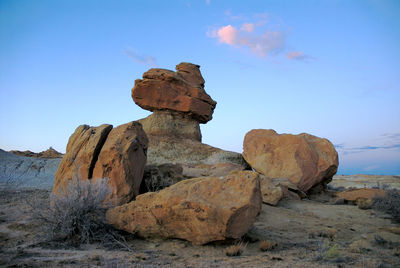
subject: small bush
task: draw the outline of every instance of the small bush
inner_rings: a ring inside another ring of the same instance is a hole
[[[244,244],[243,241],[241,241],[237,243],[237,244],[229,246],[229,247],[225,249],[225,251],[226,255],[231,257],[234,256],[240,256],[243,252],[247,245],[248,244]]]
[[[106,211],[112,206],[112,201],[109,197],[113,190],[109,185],[107,179],[91,180],[84,181],[79,179],[73,179],[60,193],[54,194],[52,193],[50,197],[50,204],[39,206],[34,204],[34,217],[38,219],[43,223],[44,231],[48,235],[50,240],[65,241],[77,246],[87,243],[99,242],[107,246],[116,247],[122,247],[130,249],[126,243],[124,238],[111,226],[106,223],[105,216]]]
[[[386,195],[383,197],[378,197],[374,198],[374,203],[373,208],[377,210],[382,211],[392,216],[394,221],[400,222],[400,190],[394,189],[389,189],[391,190],[387,190]]]

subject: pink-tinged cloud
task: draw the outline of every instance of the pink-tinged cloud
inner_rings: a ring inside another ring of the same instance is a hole
[[[305,54],[301,51],[291,51],[287,53],[286,56],[289,60],[309,60],[314,59],[310,56]]]
[[[249,32],[253,32],[255,27],[253,23],[244,23],[243,25],[242,23],[241,29],[242,31]]]
[[[226,25],[228,26],[221,27],[221,28],[217,30],[217,34],[219,41],[219,42],[228,44],[229,45],[236,45],[237,41],[238,30],[230,25]]]
[[[212,30],[207,33],[208,36],[214,38],[218,38],[218,41],[225,44],[236,47],[248,47],[251,52],[261,57],[265,57],[269,54],[276,54],[283,50],[285,46],[286,38],[285,34],[279,31],[272,31],[266,30],[260,33],[254,32],[256,25],[249,23],[241,25],[243,26],[239,29],[238,29],[231,25],[224,26],[217,29]]]

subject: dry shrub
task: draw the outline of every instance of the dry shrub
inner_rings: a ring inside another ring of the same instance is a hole
[[[266,240],[262,241],[261,241],[259,245],[260,250],[263,251],[267,251],[273,248],[273,244],[270,242]]]
[[[86,180],[82,180],[75,178],[59,193],[50,195],[50,203],[40,205],[32,204],[34,217],[42,222],[44,228],[44,232],[48,235],[50,240],[55,241],[63,241],[68,242],[76,246],[87,243],[99,242],[105,246],[114,248],[121,247],[130,250],[130,248],[121,234],[106,222],[105,215],[107,210],[113,206],[112,200],[109,197],[113,190],[106,179]]]
[[[234,245],[232,245],[226,248],[225,251],[226,255],[231,257],[234,256],[240,256],[243,252],[247,245],[247,243],[245,244],[244,245],[243,241],[240,241]]]
[[[373,208],[377,210],[382,211],[392,216],[394,221],[399,222],[400,222],[400,190],[394,189],[389,189],[391,190],[387,190],[386,195],[382,197],[378,197],[374,198],[374,203]]]

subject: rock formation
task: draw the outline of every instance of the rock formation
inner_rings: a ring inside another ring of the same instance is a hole
[[[152,192],[140,195],[133,201],[127,204],[110,209],[106,216],[108,222],[118,229],[124,230],[142,237],[157,237],[186,239],[194,244],[201,245],[213,241],[224,240],[228,238],[239,238],[249,230],[261,209],[261,194],[258,173],[250,171],[235,171],[224,177],[205,177],[185,180],[158,192]]]
[[[72,179],[85,180],[89,179],[110,178],[110,183],[113,187],[113,194],[111,198],[120,204],[128,202],[139,193],[140,186],[143,175],[144,167],[146,160],[146,153],[148,141],[140,123],[136,122],[131,122],[113,129],[111,125],[104,124],[98,127],[90,127],[87,125],[80,125],[71,136],[68,142],[66,152],[55,175],[55,183],[53,189],[55,194],[63,190]]]
[[[12,153],[16,155],[29,157],[44,158],[62,158],[63,156],[63,154],[55,150],[54,148],[50,147],[50,148],[44,151],[37,153],[27,150],[25,151],[23,151],[13,150],[9,152]]]
[[[141,107],[154,112],[146,118],[139,120],[149,139],[146,171],[144,179],[147,185],[156,185],[164,187],[182,179],[193,178],[203,176],[223,176],[234,170],[243,170],[249,167],[240,154],[223,150],[201,143],[202,137],[199,124],[211,120],[213,111],[216,104],[204,90],[204,80],[197,65],[186,63],[176,65],[177,72],[163,69],[151,69],[143,74],[143,80],[135,80],[135,86],[132,90],[132,99]],[[159,181],[160,174],[165,174],[173,172],[176,178],[167,181]],[[143,188],[144,193],[147,190]]]
[[[132,90],[132,97],[136,104],[144,109],[152,111],[163,110],[167,110],[176,111],[187,115],[192,118],[197,120],[202,123],[205,123],[212,119],[212,113],[217,103],[204,91],[204,80],[201,75],[199,68],[200,66],[189,63],[181,63],[176,66],[177,72],[164,69],[153,68],[143,74],[143,79],[137,79]]]
[[[144,167],[146,163],[146,154],[148,143],[147,137],[140,123],[136,122],[131,122],[117,127],[111,130],[98,156],[93,172],[93,179],[104,178],[111,178],[110,182],[113,187],[113,198],[121,204],[127,203],[139,194],[140,185],[142,181],[144,171]]]
[[[270,178],[287,178],[298,187],[299,190],[305,192],[318,185],[325,185],[330,182],[338,167],[338,155],[333,145],[326,139],[316,137],[305,133],[297,135],[285,134],[278,135],[274,130],[255,129],[246,134],[243,145],[243,157],[252,168]]]

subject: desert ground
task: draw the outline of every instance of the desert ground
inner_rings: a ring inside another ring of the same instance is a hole
[[[336,205],[330,204],[335,192],[329,191],[301,200],[281,200],[276,207],[263,204],[262,210],[249,232],[239,241],[230,241],[222,243],[213,243],[202,246],[195,246],[186,241],[173,239],[165,240],[152,239],[144,240],[125,233],[126,240],[131,249],[108,249],[99,244],[87,244],[77,247],[61,242],[54,242],[46,240],[40,225],[32,216],[35,211],[30,204],[49,202],[49,190],[3,187],[0,196],[0,265],[4,267],[175,267],[400,267],[400,225],[392,222],[390,215],[372,210],[363,210],[351,205]],[[225,253],[226,248],[239,242],[245,245],[242,256],[228,257]],[[274,248],[262,252],[258,245],[265,240],[269,241]]]

